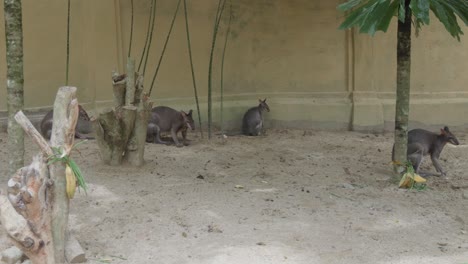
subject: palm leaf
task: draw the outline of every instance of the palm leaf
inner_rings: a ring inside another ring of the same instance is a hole
[[[338,6],[339,11],[348,11],[345,20],[340,24],[339,29],[346,29],[354,27],[359,28],[359,32],[374,35],[376,31],[381,31],[386,32],[394,15],[397,15],[400,21],[404,22],[406,17],[405,0],[350,0]],[[430,17],[429,10],[431,10],[444,26],[451,35],[460,41],[460,35],[464,34],[458,23],[457,16],[468,26],[468,0],[411,0],[410,7],[418,33],[422,25],[429,25],[430,21]]]
[[[458,24],[457,19],[452,9],[443,4],[445,0],[430,0],[430,4],[431,9],[437,17],[445,27],[448,32],[459,41],[460,41],[460,35],[463,34]]]

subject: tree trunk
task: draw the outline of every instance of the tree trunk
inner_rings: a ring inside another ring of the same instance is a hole
[[[23,71],[23,47],[22,24],[22,13],[21,0],[4,0],[4,12],[5,24],[6,46],[7,74],[7,96],[8,118],[8,142],[9,164],[9,175],[13,175],[18,169],[24,166],[24,132],[14,119],[14,115],[19,111],[23,109],[24,102],[23,95],[23,86],[24,82]]]
[[[76,92],[76,87],[60,87],[54,105],[54,116],[51,140],[50,146],[21,111],[14,116],[18,123],[39,147],[42,152],[34,157],[31,165],[19,169],[8,182],[8,194],[0,194],[0,219],[10,238],[29,258],[33,264],[45,264],[66,263],[65,248],[69,241],[68,229],[69,199],[66,193],[65,163],[58,161],[48,165],[48,157],[55,153],[52,149],[60,149],[64,155],[69,155],[74,143],[75,129],[78,117],[78,102],[75,98]],[[83,251],[77,242],[73,247],[68,248],[67,256],[74,258],[79,255],[83,258]]]
[[[394,151],[395,171],[398,175],[405,169],[407,157],[407,149],[409,110],[410,90],[411,57],[411,9],[409,8],[410,0],[405,0],[405,22],[398,21],[397,59],[397,85],[396,100],[395,123],[395,132],[394,136],[395,142]]]
[[[144,149],[146,141],[147,129],[148,122],[152,107],[153,103],[148,101],[149,97],[142,93],[143,91],[143,76],[141,75],[137,77],[135,94],[136,104],[138,105],[135,122],[133,133],[131,135],[127,145],[127,150],[124,157],[128,162],[130,164],[134,166],[142,166],[144,163]]]
[[[51,203],[52,205],[51,221],[55,255],[55,259],[56,263],[65,263],[65,246],[67,238],[69,207],[69,199],[66,193],[66,185],[65,170],[66,166],[61,162],[56,162],[50,165],[50,178],[54,183],[53,195]],[[78,103],[76,99],[76,87],[65,86],[60,88],[56,96],[54,104],[53,124],[50,142],[52,148],[62,148],[64,152],[70,152],[66,149],[72,147],[74,142],[75,129],[78,116]]]
[[[114,166],[122,164],[125,161],[135,166],[140,166],[144,164],[144,151],[146,136],[147,126],[152,103],[148,102],[148,98],[143,92],[143,76],[135,72],[135,63],[133,59],[128,58],[127,63],[127,74],[120,75],[114,72],[112,78],[113,82],[114,108],[101,113],[92,123],[96,132],[96,138],[100,151],[101,158],[104,163]]]

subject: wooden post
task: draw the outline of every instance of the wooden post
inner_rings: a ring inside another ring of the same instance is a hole
[[[127,73],[119,75],[116,71],[112,73],[112,80],[114,99],[114,108],[105,111],[99,114],[97,118],[93,120],[93,125],[95,130],[102,161],[106,164],[113,165],[119,165],[124,161],[136,166],[140,166],[144,164],[144,150],[146,138],[147,126],[152,105],[148,98],[143,92],[143,76],[135,72],[135,61],[129,57],[127,65]]]
[[[65,246],[67,237],[69,206],[69,200],[66,191],[65,164],[60,162],[56,162],[50,165],[50,177],[54,184],[54,194],[52,197],[52,223],[52,232],[55,250],[55,261],[58,263],[65,263]],[[52,133],[50,142],[52,147],[62,148],[64,151],[72,148],[74,141],[74,134],[75,126],[72,124],[76,124],[79,110],[76,99],[76,87],[65,86],[59,88],[54,104],[54,109]],[[71,117],[69,120],[69,112]]]
[[[15,119],[18,123],[40,148],[42,153],[35,156],[31,164],[18,170],[11,178],[8,183],[8,195],[0,194],[0,213],[1,221],[13,243],[25,253],[34,264],[45,264],[66,263],[65,256],[65,246],[68,241],[68,225],[69,201],[66,190],[65,165],[61,162],[57,162],[47,165],[47,157],[54,154],[53,149],[61,149],[65,155],[69,155],[74,142],[75,128],[78,116],[78,102],[75,98],[76,92],[76,87],[60,87],[54,105],[54,119],[50,146],[21,111],[15,115]],[[66,255],[73,255],[77,252],[82,252],[73,247],[73,251]]]

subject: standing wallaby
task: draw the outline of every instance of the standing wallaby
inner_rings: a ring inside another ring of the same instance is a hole
[[[92,139],[94,138],[87,135],[85,135],[93,132],[92,125],[90,118],[87,113],[81,105],[79,105],[79,113],[77,123],[75,129],[75,137],[82,139]],[[52,130],[53,120],[53,109],[45,115],[40,124],[40,129],[41,133],[46,139],[50,140]]]
[[[152,142],[162,144],[169,144],[169,142],[163,141],[161,140],[160,135],[161,132],[171,132],[172,137],[177,147],[182,147],[177,138],[177,134],[180,130],[183,138],[183,145],[189,145],[186,141],[187,129],[195,130],[195,126],[194,121],[192,117],[192,109],[187,114],[183,111],[177,111],[169,107],[163,106],[159,106],[152,109],[150,119],[148,123],[147,131],[147,135],[146,142]]]
[[[454,145],[459,145],[458,139],[452,134],[447,126],[440,130],[440,134],[435,133],[422,129],[414,129],[408,132],[408,136],[407,159],[411,162],[416,173],[419,173],[419,168],[422,162],[424,156],[430,154],[432,162],[437,171],[442,175],[446,175],[446,172],[442,168],[439,162],[439,158],[442,151],[446,143],[450,143]],[[392,150],[392,159],[394,159],[394,154]]]
[[[263,123],[264,125],[262,112],[266,110],[267,112],[271,112],[270,111],[269,107],[266,102],[266,98],[263,100],[259,99],[259,104],[257,107],[253,107],[251,108],[244,114],[242,124],[242,132],[244,135],[251,136],[258,136],[263,130]]]

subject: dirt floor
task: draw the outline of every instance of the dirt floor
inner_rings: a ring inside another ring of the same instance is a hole
[[[462,145],[457,147],[447,146],[442,154],[441,164],[448,172],[447,177],[428,177],[428,189],[422,191],[397,189],[391,178],[390,154],[392,143],[392,134],[378,135],[357,133],[292,130],[269,130],[266,137],[229,137],[225,140],[218,138],[210,142],[200,139],[198,135],[190,134],[192,145],[185,148],[148,144],[146,155],[147,163],[143,168],[109,167],[101,164],[96,144],[92,141],[80,146],[81,155],[74,155],[85,175],[90,187],[89,195],[79,194],[71,202],[70,229],[85,249],[90,263],[227,264],[299,263],[393,264],[414,263],[460,264],[468,263],[468,161],[468,148],[465,144],[468,134],[455,131]],[[7,165],[6,136],[3,132],[0,136],[0,182],[4,190],[7,180],[6,169]],[[9,244],[2,229],[0,229],[0,249],[6,248]],[[37,150],[28,139],[27,157],[31,157]],[[429,159],[426,159],[423,170],[434,171]]]

